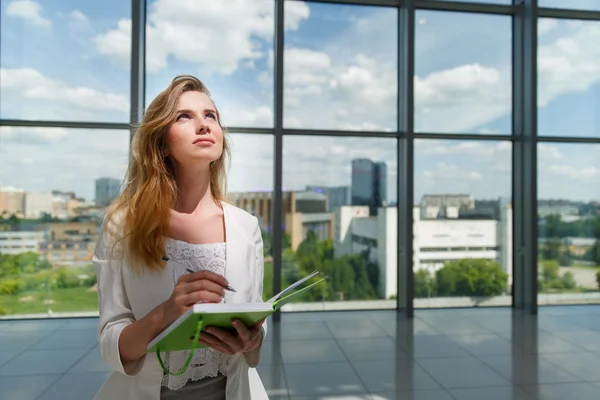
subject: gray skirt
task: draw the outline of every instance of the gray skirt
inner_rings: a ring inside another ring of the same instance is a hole
[[[227,380],[226,376],[220,374],[216,377],[206,378],[196,381],[190,382],[182,388],[177,390],[172,390],[166,387],[161,387],[160,400],[169,400],[173,399],[180,400],[226,400],[226,384]]]

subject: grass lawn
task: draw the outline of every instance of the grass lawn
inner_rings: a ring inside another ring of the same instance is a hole
[[[594,266],[577,264],[575,263],[569,268],[574,268],[579,269],[596,271],[600,271],[600,266]]]
[[[20,293],[18,295],[8,296],[4,295],[0,296],[0,311],[7,315],[18,314],[26,314],[45,313],[50,309],[55,312],[70,312],[93,311],[98,309],[97,291],[90,291],[88,287],[76,287],[78,288],[59,289],[55,289],[50,292],[33,291]],[[44,304],[47,299],[52,299],[52,304]]]

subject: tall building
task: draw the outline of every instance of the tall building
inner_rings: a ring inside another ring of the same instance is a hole
[[[351,202],[353,206],[369,206],[371,216],[377,214],[377,209],[382,206],[386,205],[387,193],[387,165],[383,162],[376,163],[371,160],[362,158],[352,160],[352,177]]]
[[[6,218],[12,215],[18,215],[23,216],[25,213],[25,191],[22,189],[11,187],[0,187],[0,215]]]
[[[96,179],[95,184],[95,199],[96,205],[103,206],[107,206],[118,196],[120,188],[120,182],[118,179],[105,177],[103,178]]]
[[[306,191],[311,191],[319,193],[327,194],[328,203],[327,212],[334,212],[338,208],[344,206],[351,205],[350,190],[349,186],[318,186],[310,185],[306,187]]]
[[[328,211],[328,198],[326,194],[313,191],[283,191],[282,196],[282,217],[283,229],[290,237],[292,250],[296,250],[302,241],[306,238],[308,231],[312,231],[316,233],[319,240],[325,240],[333,237],[334,228],[333,213]],[[257,217],[262,227],[270,232],[273,220],[272,192],[238,192],[228,194],[227,201],[231,204],[243,209]]]

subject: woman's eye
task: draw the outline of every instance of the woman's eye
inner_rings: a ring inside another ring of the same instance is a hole
[[[211,118],[215,120],[216,120],[216,117],[214,113],[210,112],[206,114],[206,117]]]
[[[178,121],[183,117],[187,118],[188,119],[190,118],[188,114],[183,113],[181,114],[177,117],[176,121]]]

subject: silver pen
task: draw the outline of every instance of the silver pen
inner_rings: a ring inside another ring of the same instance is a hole
[[[224,289],[232,292],[236,292],[236,290],[234,289],[229,285],[225,286],[224,285]],[[171,259],[167,256],[166,255],[161,258],[165,261],[170,261]],[[186,267],[186,271],[190,273],[191,273],[198,272]],[[184,265],[175,260],[171,260],[181,265]]]

